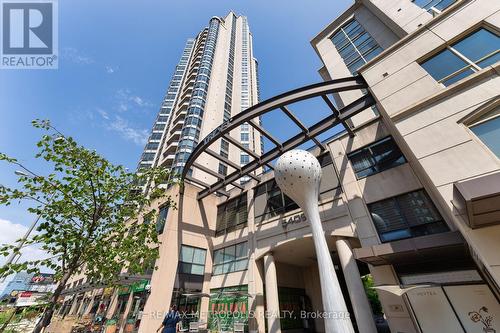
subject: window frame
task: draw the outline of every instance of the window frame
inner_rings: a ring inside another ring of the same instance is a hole
[[[500,114],[495,114],[494,112],[499,112],[500,108],[500,98],[487,103],[456,122],[460,124],[465,127],[472,139],[487,151],[489,155],[496,159],[500,160],[500,156],[497,156],[491,149],[472,129],[472,127],[477,126],[494,119],[500,117]],[[490,112],[494,114],[491,116],[485,118]]]
[[[229,199],[222,203],[217,206],[217,211],[215,231],[215,237],[225,235],[230,232],[245,228],[248,224],[248,196],[247,192],[243,192],[243,193],[239,195]],[[227,220],[226,219],[227,209],[235,201],[238,201],[237,205],[237,209],[235,213],[235,223],[228,226]],[[240,215],[243,211],[240,210],[244,207],[246,212],[244,219],[240,222]],[[223,222],[221,222],[220,218],[221,214],[223,217]],[[224,223],[224,225],[221,229],[221,223]],[[223,207],[223,213],[220,212]],[[242,204],[245,203],[245,205]]]
[[[205,272],[207,256],[207,249],[190,245],[185,244],[181,244],[181,245],[178,258],[178,267],[177,272],[178,274],[182,274],[200,276],[204,276]],[[183,264],[194,266],[202,266],[203,268],[203,274],[187,273],[182,270]],[[181,260],[183,248],[185,247],[194,249],[193,250],[193,255],[192,262],[189,262]],[[200,250],[204,251],[204,260],[203,265],[198,263],[194,263],[195,250]]]
[[[453,0],[453,2],[444,8],[443,9],[439,9],[435,7],[435,6],[444,1],[447,1],[445,0],[441,0],[437,3],[429,7],[427,7],[428,5],[434,1],[435,0],[427,0],[427,4],[423,6],[418,5],[416,2],[418,0],[412,0],[411,2],[415,4],[416,6],[433,15],[434,16],[441,14],[444,11],[450,7],[457,2],[457,0]]]
[[[379,43],[368,31],[360,22],[355,16],[353,16],[330,34],[328,38],[333,44],[335,49],[339,55],[345,65],[353,76],[357,74],[357,70],[365,64],[372,60],[376,55],[370,59],[367,59],[365,56],[371,53],[375,50],[380,49],[380,53],[384,51],[384,50]],[[376,44],[362,53],[359,48],[355,43],[363,34],[365,34],[370,37],[361,43],[361,44],[365,43],[371,40]],[[362,30],[357,33],[352,39],[348,33],[357,28],[352,29],[347,32],[345,30],[346,26],[347,27],[354,22],[358,23],[357,24]],[[350,59],[348,63],[341,53],[344,50],[350,46],[352,46],[353,50],[357,54],[353,59],[351,54],[349,56]],[[347,43],[341,47],[336,44],[333,39],[339,32],[343,33],[344,39],[347,40]],[[361,59],[364,63],[359,66],[353,72],[350,67],[351,66],[360,61]]]
[[[500,31],[495,27],[485,22],[481,22],[481,24],[468,29],[459,35],[417,60],[417,62],[425,72],[429,74],[435,81],[445,87],[450,86],[492,65],[481,68],[478,64],[500,53],[500,48],[486,55],[475,61],[471,60],[456,49],[453,46],[463,41],[483,29],[500,38]],[[467,64],[466,65],[438,80],[436,80],[432,74],[425,69],[422,65],[440,54],[447,50],[450,52],[460,60]],[[465,77],[458,80],[447,85],[443,83],[465,72],[470,69],[475,73],[470,74]]]
[[[164,228],[165,228],[168,216],[169,208],[169,206],[165,205],[163,205],[158,208],[158,215],[155,224],[156,230],[158,234],[159,235],[160,235],[164,232]],[[161,224],[161,228],[160,226],[160,222],[161,212],[163,211],[166,210],[165,216]]]
[[[350,152],[346,156],[350,163],[357,180],[360,180],[377,174],[388,170],[393,168],[404,164],[408,162],[407,158],[399,147],[397,143],[391,135],[389,135],[372,142]],[[400,152],[404,160],[402,163],[387,168],[381,169],[377,168],[375,172],[368,174],[369,175],[358,176],[358,171],[356,171],[353,164],[351,160],[351,156],[361,153],[364,149],[369,149],[370,153],[370,158],[375,161],[375,164],[360,171],[363,171],[375,167],[379,164],[373,157],[373,153],[370,149],[375,145],[383,142],[388,139],[393,141],[395,145]]]
[[[371,220],[376,232],[379,239],[382,244],[418,237],[427,236],[425,235],[417,235],[412,233],[412,229],[423,225],[440,224],[445,226],[448,230],[442,232],[446,232],[451,230],[448,224],[432,199],[424,188],[421,188],[416,190],[410,191],[386,198],[372,202],[366,204],[369,214]],[[395,239],[387,240],[383,240],[382,232],[380,232],[373,218],[372,213],[370,206],[384,202],[387,202],[393,199],[396,203],[397,209],[399,216],[404,220],[405,228],[392,230],[393,231],[409,231],[409,236]],[[439,215],[440,219],[429,223],[424,223],[417,225],[412,226],[408,220],[407,216],[402,208],[398,199],[412,193],[421,192],[432,206],[431,208]],[[432,233],[428,235],[436,234],[437,233]]]
[[[214,249],[213,254],[212,275],[214,276],[228,274],[236,272],[240,272],[248,270],[249,260],[249,256],[250,258],[249,252],[248,241],[245,241],[223,247],[222,248]],[[225,260],[224,255],[225,251],[230,248],[234,248],[234,252],[235,254],[233,260]],[[238,257],[237,252],[237,248],[243,244],[246,244],[246,256],[242,257]],[[236,269],[236,262],[246,261],[246,265],[244,269]],[[220,263],[216,263],[216,253],[222,251],[222,260]],[[231,264],[233,268],[228,271],[224,271],[224,266]],[[216,273],[216,268],[221,267],[221,271]]]

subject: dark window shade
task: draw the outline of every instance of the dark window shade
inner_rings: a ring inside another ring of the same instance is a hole
[[[406,160],[399,148],[391,137],[388,137],[348,154],[348,158],[352,165],[358,179],[380,172],[405,163]]]
[[[386,242],[401,239],[449,231],[449,229],[430,199],[423,190],[419,190],[374,203],[368,205],[373,221],[382,242]]]
[[[248,213],[247,208],[247,194],[245,193],[235,198],[230,200],[225,203],[218,206],[218,209],[216,225],[216,234],[217,236],[237,229],[245,227],[247,224]]]

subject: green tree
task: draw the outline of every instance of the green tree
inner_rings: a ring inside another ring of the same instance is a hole
[[[373,289],[374,285],[374,283],[373,278],[371,274],[366,275],[361,278],[369,301],[373,312],[375,315],[379,315],[383,314],[383,312],[381,304],[379,300],[378,295],[375,289]]]
[[[155,224],[146,221],[153,221],[157,212],[149,208],[153,200],[161,200],[165,204],[175,208],[174,204],[167,192],[167,188],[173,181],[169,170],[162,168],[148,168],[137,173],[129,172],[122,166],[114,165],[94,151],[89,150],[78,144],[73,138],[65,136],[54,128],[48,120],[34,120],[33,126],[45,131],[37,145],[38,151],[35,157],[43,160],[50,165],[51,173],[42,177],[14,158],[0,152],[0,159],[23,170],[16,188],[0,187],[0,204],[9,205],[13,202],[30,201],[34,203],[29,211],[40,216],[40,221],[35,232],[24,244],[38,246],[48,254],[48,258],[7,264],[0,268],[0,278],[21,271],[38,272],[40,267],[47,267],[55,271],[57,286],[46,307],[41,320],[33,332],[38,333],[50,323],[56,304],[68,280],[75,274],[84,273],[88,281],[105,285],[112,285],[117,282],[120,273],[124,268],[131,274],[143,274],[148,267],[145,263],[152,263],[158,256],[157,244],[158,240]],[[0,249],[0,255],[6,256],[20,251],[16,244],[5,244]],[[136,222],[141,215],[145,223]],[[147,184],[148,191],[143,190]]]

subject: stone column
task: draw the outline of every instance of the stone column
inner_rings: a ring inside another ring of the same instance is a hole
[[[267,312],[268,333],[281,333],[280,318],[279,302],[278,291],[277,276],[275,262],[272,253],[269,253],[264,256],[265,284]]]
[[[349,241],[344,238],[339,238],[336,242],[336,246],[350,298],[358,327],[360,333],[375,333],[377,332],[371,308],[362,283],[361,278]]]

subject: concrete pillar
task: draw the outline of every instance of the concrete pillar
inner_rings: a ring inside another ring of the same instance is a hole
[[[276,267],[274,259],[272,253],[269,253],[264,256],[265,284],[267,312],[268,333],[281,333],[279,301],[278,290]]]
[[[362,283],[361,278],[349,241],[344,238],[339,238],[336,242],[336,246],[350,298],[358,327],[360,333],[375,333],[377,332],[371,308]]]
[[[134,302],[134,293],[131,291],[128,298],[126,307],[124,312],[121,318],[120,323],[119,333],[123,333],[126,325],[129,314]]]

